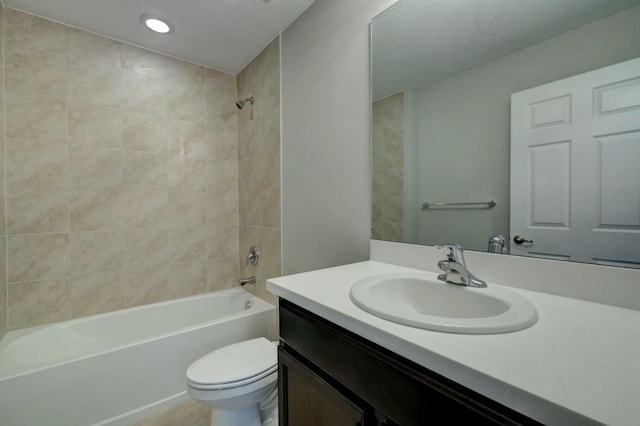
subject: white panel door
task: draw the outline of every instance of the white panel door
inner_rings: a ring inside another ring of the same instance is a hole
[[[640,268],[640,58],[512,94],[511,99],[511,210],[510,218],[511,254]],[[518,235],[526,241],[520,244],[513,242]]]

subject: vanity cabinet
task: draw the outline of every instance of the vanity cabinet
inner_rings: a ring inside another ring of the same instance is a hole
[[[280,426],[336,426],[343,425],[376,426],[450,424],[489,425],[538,425],[541,424],[400,356],[328,321],[284,299],[279,300],[280,339],[278,353]]]

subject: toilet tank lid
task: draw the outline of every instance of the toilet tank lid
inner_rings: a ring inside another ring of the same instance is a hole
[[[188,380],[193,383],[207,385],[231,383],[247,379],[258,375],[272,368],[277,365],[277,346],[272,342],[262,337],[225,346],[210,353],[195,361],[187,370],[186,375]]]

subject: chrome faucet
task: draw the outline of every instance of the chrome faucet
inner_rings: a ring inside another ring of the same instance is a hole
[[[256,284],[256,280],[255,276],[251,276],[253,277],[241,278],[240,277],[239,282],[240,286],[244,286],[248,284]]]
[[[462,246],[458,244],[446,244],[442,246],[434,246],[437,248],[442,248],[447,258],[438,262],[438,267],[445,273],[438,275],[438,279],[446,282],[455,284],[481,288],[482,287],[487,287],[487,283],[477,278],[470,272],[468,270],[465,263]]]

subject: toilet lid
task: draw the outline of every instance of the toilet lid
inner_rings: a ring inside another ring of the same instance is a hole
[[[275,344],[262,337],[229,345],[214,351],[197,360],[188,368],[186,373],[187,379],[194,387],[211,389],[215,387],[219,389],[244,385],[274,372],[277,368],[277,348]]]

